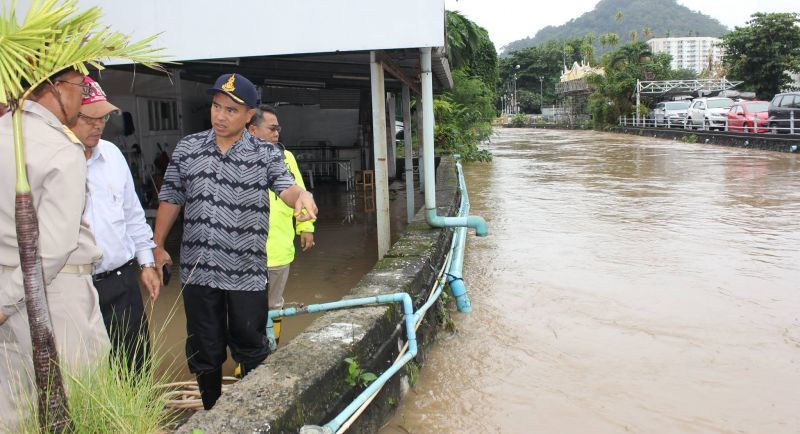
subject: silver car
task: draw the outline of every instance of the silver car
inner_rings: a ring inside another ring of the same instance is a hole
[[[700,98],[694,99],[688,109],[688,113],[684,127],[688,129],[701,128],[705,130],[710,130],[714,129],[725,130],[727,119],[727,114],[734,101],[729,98],[719,97],[705,98]]]
[[[683,101],[665,101],[657,103],[651,113],[651,117],[656,127],[662,126],[673,127],[683,127],[687,114],[687,110],[691,101]]]

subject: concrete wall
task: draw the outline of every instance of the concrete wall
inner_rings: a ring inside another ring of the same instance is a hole
[[[305,424],[321,425],[329,421],[351,402],[360,390],[346,385],[347,365],[343,362],[346,357],[357,357],[362,367],[379,375],[397,355],[405,337],[402,325],[402,309],[394,304],[329,312],[314,321],[307,330],[268,358],[265,363],[226,392],[211,411],[198,411],[177,432],[191,434],[193,428],[201,428],[205,434],[246,433],[296,433]],[[417,309],[423,303],[435,280],[435,272],[443,262],[452,238],[452,230],[432,229],[424,222],[424,210],[418,213],[403,235],[392,247],[387,254],[351,291],[347,298],[370,296],[406,291],[411,295]],[[408,390],[410,373],[423,364],[428,349],[442,321],[442,307],[437,303],[431,309],[416,335],[420,350],[412,366],[397,373],[350,429],[348,433],[375,433],[391,415],[404,390]],[[459,200],[453,160],[443,159],[437,171],[437,200],[439,215],[454,215]]]
[[[150,74],[107,70],[102,72],[98,80],[108,97],[109,101],[122,111],[131,113],[135,130],[132,135],[124,136],[123,116],[112,116],[104,131],[103,138],[116,144],[122,151],[130,156],[133,152],[133,145],[138,144],[141,151],[141,158],[137,163],[147,176],[153,172],[153,163],[159,152],[159,144],[170,154],[181,137],[186,134],[210,128],[210,99],[206,92],[209,85],[202,83],[183,80],[181,84],[182,99],[181,103],[183,116],[179,120],[183,125],[183,133],[177,124],[174,129],[157,131],[151,129],[148,117],[148,100],[177,101],[177,88],[174,81],[165,74]]]

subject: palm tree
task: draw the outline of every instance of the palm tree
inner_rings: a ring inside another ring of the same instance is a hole
[[[457,69],[466,63],[470,53],[480,43],[480,37],[477,26],[457,11],[446,11],[446,25],[447,47],[452,65],[453,69]]]
[[[644,27],[642,33],[645,39],[646,40],[650,39],[653,35],[653,34],[652,30],[648,27]]]
[[[616,33],[610,32],[603,35],[605,37],[606,43],[607,45],[612,47],[616,46],[619,42],[620,38],[619,37]]]
[[[609,65],[615,68],[623,64],[637,65],[641,65],[649,60],[652,56],[652,52],[648,44],[641,41],[637,41],[622,46],[622,47],[613,53],[609,63]]]
[[[583,38],[580,49],[582,55],[585,61],[589,63],[594,63],[594,44],[596,37],[594,33],[590,32],[583,36]]]
[[[152,68],[164,69],[155,62],[163,59],[149,43],[157,36],[152,36],[135,43],[129,41],[129,37],[100,25],[101,10],[96,6],[78,14],[75,0],[66,0],[59,4],[59,0],[33,0],[22,22],[17,19],[15,2],[0,15],[0,67],[0,105],[7,105],[12,115],[16,170],[16,203],[15,216],[26,303],[33,347],[34,368],[37,391],[38,421],[42,431],[59,433],[70,430],[71,423],[67,413],[67,406],[50,317],[45,296],[41,262],[38,250],[38,225],[26,172],[22,131],[22,105],[36,87],[47,82],[56,72],[71,68],[88,75],[88,65],[102,70],[102,61],[111,57],[130,60]]]

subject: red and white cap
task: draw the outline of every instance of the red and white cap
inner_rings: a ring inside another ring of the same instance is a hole
[[[83,78],[83,83],[89,85],[89,90],[88,94],[84,95],[82,101],[82,105],[80,112],[90,117],[99,118],[104,116],[112,112],[119,112],[120,110],[115,106],[108,102],[107,97],[105,93],[97,82],[87,75]]]

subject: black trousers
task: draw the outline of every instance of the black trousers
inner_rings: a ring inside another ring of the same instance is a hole
[[[118,272],[101,279],[95,279],[94,283],[99,295],[99,303],[104,322],[112,345],[112,357],[123,357],[131,369],[141,370],[146,360],[150,355],[150,339],[148,331],[148,323],[142,300],[138,278],[138,266],[133,263],[120,268]]]
[[[267,313],[267,291],[231,291],[197,285],[186,285],[183,291],[183,296],[187,330],[186,354],[190,371],[195,374],[203,374],[220,368],[227,358],[226,346],[230,347],[232,356],[235,361],[246,366],[257,366],[268,356],[269,352],[266,333]]]

